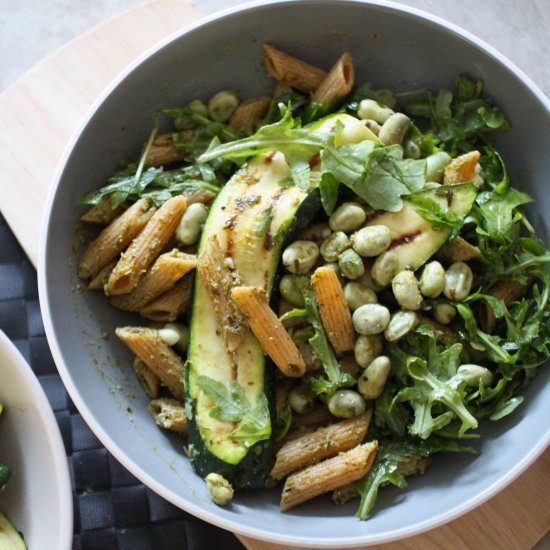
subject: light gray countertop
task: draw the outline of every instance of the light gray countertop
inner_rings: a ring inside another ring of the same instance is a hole
[[[43,57],[72,38],[98,23],[142,2],[141,0],[0,0],[0,50],[2,57],[0,75],[0,90],[5,89],[12,82]],[[550,65],[546,62],[550,57],[550,44],[546,36],[550,23],[550,0],[528,0],[521,2],[506,0],[401,0],[401,3],[433,13],[463,27],[483,39],[506,56],[533,79],[546,94],[550,96]],[[240,0],[195,0],[195,5],[201,13],[208,14],[221,9],[239,4]]]

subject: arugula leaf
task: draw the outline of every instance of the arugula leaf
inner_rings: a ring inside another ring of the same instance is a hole
[[[354,385],[357,381],[348,373],[343,372],[339,363],[330,345],[322,323],[316,300],[315,294],[312,288],[308,285],[299,287],[304,298],[306,314],[309,322],[313,327],[315,334],[308,340],[315,354],[322,363],[327,378],[320,378],[312,379],[311,384],[312,388],[317,395],[329,396],[341,387],[348,387]]]
[[[326,172],[322,174],[319,186],[320,195],[321,199],[321,203],[326,214],[329,215],[334,211],[337,203],[339,192],[340,183],[333,174],[329,172]]]
[[[501,111],[487,99],[482,98],[483,84],[481,80],[474,81],[465,74],[460,74],[456,81],[457,94],[453,94],[450,90],[441,90],[435,97],[427,90],[423,98],[406,103],[405,111],[413,116],[429,118],[433,127],[433,131],[444,146],[453,156],[472,150],[478,141],[485,142],[487,134],[509,128],[509,124]]]
[[[246,396],[243,389],[237,382],[233,382],[229,389],[224,384],[209,377],[202,375],[197,378],[197,383],[214,405],[209,414],[218,420],[230,422],[240,422],[239,426],[227,436],[231,439],[242,442],[245,446],[249,447],[260,441],[267,439],[271,436],[271,425],[268,402],[265,394],[261,394],[255,405],[252,405]]]
[[[461,446],[451,440],[447,440],[433,435],[429,440],[423,441],[408,439],[396,441],[385,441],[380,444],[373,466],[367,475],[355,484],[361,495],[361,500],[356,515],[361,521],[367,519],[375,504],[379,488],[384,485],[390,483],[402,489],[407,486],[406,478],[398,472],[399,464],[404,464],[419,457],[425,458],[440,452],[464,452],[478,455],[478,451],[471,447]]]
[[[399,211],[403,205],[401,197],[422,188],[425,184],[426,160],[403,159],[403,148],[397,144],[373,149],[368,156],[366,166],[360,178],[350,185],[344,181],[358,195],[367,201],[371,207],[377,210],[384,210],[392,212]]]

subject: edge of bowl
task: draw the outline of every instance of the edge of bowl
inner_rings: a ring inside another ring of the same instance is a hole
[[[448,511],[443,512],[430,520],[419,523],[413,527],[397,529],[385,535],[373,535],[368,533],[363,536],[347,538],[314,539],[269,532],[264,530],[244,527],[236,521],[226,520],[187,501],[183,501],[171,491],[161,486],[143,470],[118,450],[116,443],[96,421],[90,410],[80,398],[79,392],[65,368],[63,357],[54,331],[48,304],[48,292],[44,266],[47,260],[46,247],[50,212],[65,165],[81,133],[99,107],[120,83],[143,62],[172,41],[193,30],[225,16],[256,9],[269,4],[290,4],[299,0],[255,0],[206,15],[167,36],[138,57],[123,70],[105,89],[96,100],[69,141],[54,174],[42,217],[38,267],[38,281],[40,302],[43,313],[45,330],[50,347],[61,377],[71,397],[84,419],[101,442],[117,460],[142,482],[162,497],[181,509],[205,521],[232,532],[267,542],[313,548],[349,548],[361,545],[386,543],[413,536],[438,527],[465,514],[494,496],[512,482],[534,462],[550,444],[550,428],[537,445],[502,478],[477,495]],[[507,67],[510,72],[523,81],[550,113],[550,101],[530,77],[496,49],[472,33],[453,23],[423,10],[388,0],[337,0],[344,4],[365,4],[387,8],[423,19],[444,28],[451,33],[459,36]],[[335,0],[303,0],[304,3],[315,2],[330,3]]]
[[[43,389],[31,368],[18,350],[4,332],[0,330],[0,347],[7,356],[10,362],[14,364],[18,374],[32,398],[33,405],[39,414],[39,420],[43,427],[52,452],[53,473],[59,490],[62,506],[57,512],[57,530],[59,534],[60,550],[68,550],[72,547],[73,529],[73,500],[69,469],[64,445],[54,413]]]

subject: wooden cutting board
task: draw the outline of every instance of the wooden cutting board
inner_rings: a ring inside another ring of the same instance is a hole
[[[128,63],[159,40],[201,16],[186,0],[155,0],[134,8],[82,35],[42,61],[0,95],[0,209],[35,266],[38,258],[39,224],[48,189],[56,166],[70,137],[97,96]],[[550,528],[550,449],[548,449],[526,472],[499,494],[481,506],[451,523],[417,536],[394,543],[369,547],[381,550],[500,549],[529,550]],[[287,547],[257,541],[241,536],[242,543],[250,550],[283,550]]]

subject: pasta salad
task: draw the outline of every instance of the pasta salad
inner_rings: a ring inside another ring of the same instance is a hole
[[[408,476],[424,473],[435,455],[445,452],[479,452],[463,440],[475,436],[481,420],[498,421],[522,405],[522,393],[550,353],[548,252],[523,211],[532,198],[512,187],[503,159],[491,144],[491,134],[509,129],[505,116],[483,93],[483,82],[461,73],[452,89],[394,92],[365,84],[357,86],[352,56],[345,52],[327,72],[266,43],[263,48],[266,70],[276,80],[273,95],[241,100],[234,91],[222,90],[205,103],[198,98],[183,107],[162,109],[137,162],[124,166],[100,189],[83,198],[90,207],[81,221],[101,227],[79,258],[78,274],[88,289],[103,291],[113,306],[142,316],[137,326],[117,327],[116,334],[135,355],[133,368],[150,400],[149,410],[158,425],[184,436],[187,455],[217,504],[228,505],[235,489],[282,485],[282,511],[329,492],[337,505],[358,498],[358,518],[365,519],[371,514],[381,485],[405,487]],[[170,121],[171,131],[160,133],[160,120]]]

